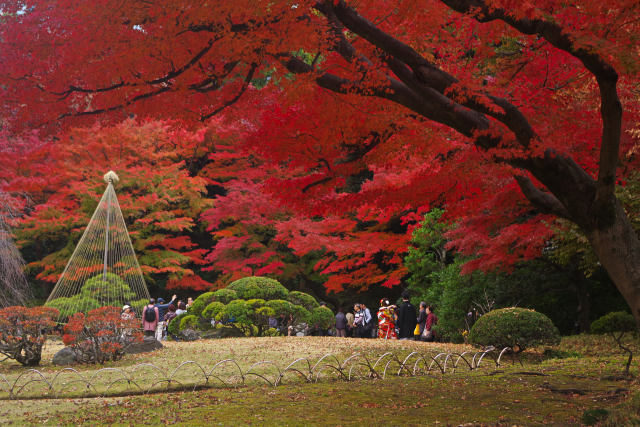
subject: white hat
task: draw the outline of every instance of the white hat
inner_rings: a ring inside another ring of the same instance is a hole
[[[124,305],[122,309],[123,311],[129,308],[129,309],[132,308],[128,305]]]

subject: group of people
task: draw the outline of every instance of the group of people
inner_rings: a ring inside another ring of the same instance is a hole
[[[167,333],[167,328],[172,319],[187,311],[193,302],[193,298],[189,297],[186,302],[177,299],[177,295],[173,295],[171,301],[167,303],[162,297],[157,299],[151,298],[148,303],[143,309],[141,314],[142,320],[142,324],[145,336],[154,337],[159,341],[166,339]],[[122,311],[121,317],[124,319],[135,319],[136,315],[133,309],[130,305],[124,305]]]
[[[432,341],[437,338],[433,328],[437,323],[437,317],[433,312],[433,308],[422,301],[418,310],[412,305],[406,292],[402,296],[402,304],[398,307],[390,303],[388,299],[381,299],[380,307],[375,316],[364,303],[356,303],[352,312],[345,312],[344,308],[339,308],[335,318],[335,336],[342,337],[397,339],[413,339],[425,341]],[[167,303],[163,298],[151,298],[141,313],[144,336],[154,337],[159,341],[166,339],[168,326],[172,319],[187,311],[193,302],[193,298],[188,298],[186,302],[177,299],[177,295],[173,295],[171,301]],[[283,315],[279,318],[269,318],[269,325],[281,331],[282,335],[292,335],[293,327],[293,317]],[[123,319],[135,319],[136,315],[130,305],[124,305],[121,315]]]
[[[402,296],[402,303],[400,307],[390,304],[389,299],[381,299],[380,307],[375,318],[365,304],[359,303],[354,305],[354,313],[349,312],[345,314],[342,308],[337,311],[335,327],[337,337],[345,337],[372,338],[376,337],[384,339],[414,339],[424,341],[434,341],[436,337],[434,327],[437,323],[437,317],[433,311],[433,307],[421,301],[418,312],[409,300],[409,296],[405,291]]]

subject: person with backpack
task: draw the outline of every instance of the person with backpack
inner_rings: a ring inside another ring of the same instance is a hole
[[[156,302],[154,298],[151,298],[148,305],[145,306],[142,313],[143,325],[144,333],[145,337],[149,336],[153,337],[155,335],[157,327],[160,317],[158,308],[155,305]]]
[[[157,325],[155,334],[158,341],[162,341],[165,337],[164,333],[165,329],[165,324],[164,317],[170,305],[175,305],[177,299],[177,295],[173,295],[172,299],[169,303],[165,304],[164,298],[158,298],[155,306],[158,310],[159,314],[159,321]]]

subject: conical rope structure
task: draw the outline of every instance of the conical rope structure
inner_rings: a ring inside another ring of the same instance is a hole
[[[149,300],[149,293],[144,281],[113,186],[119,181],[117,175],[112,170],[104,176],[107,187],[88,225],[45,305],[60,309],[60,321],[78,312],[87,312],[97,307],[130,305],[134,308],[141,308]]]

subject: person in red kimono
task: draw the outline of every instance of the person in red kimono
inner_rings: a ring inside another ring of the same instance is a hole
[[[395,331],[395,314],[394,316],[395,306],[390,304],[387,299],[383,299],[379,302],[381,306],[377,314],[378,318],[378,338],[389,339],[398,339]]]

